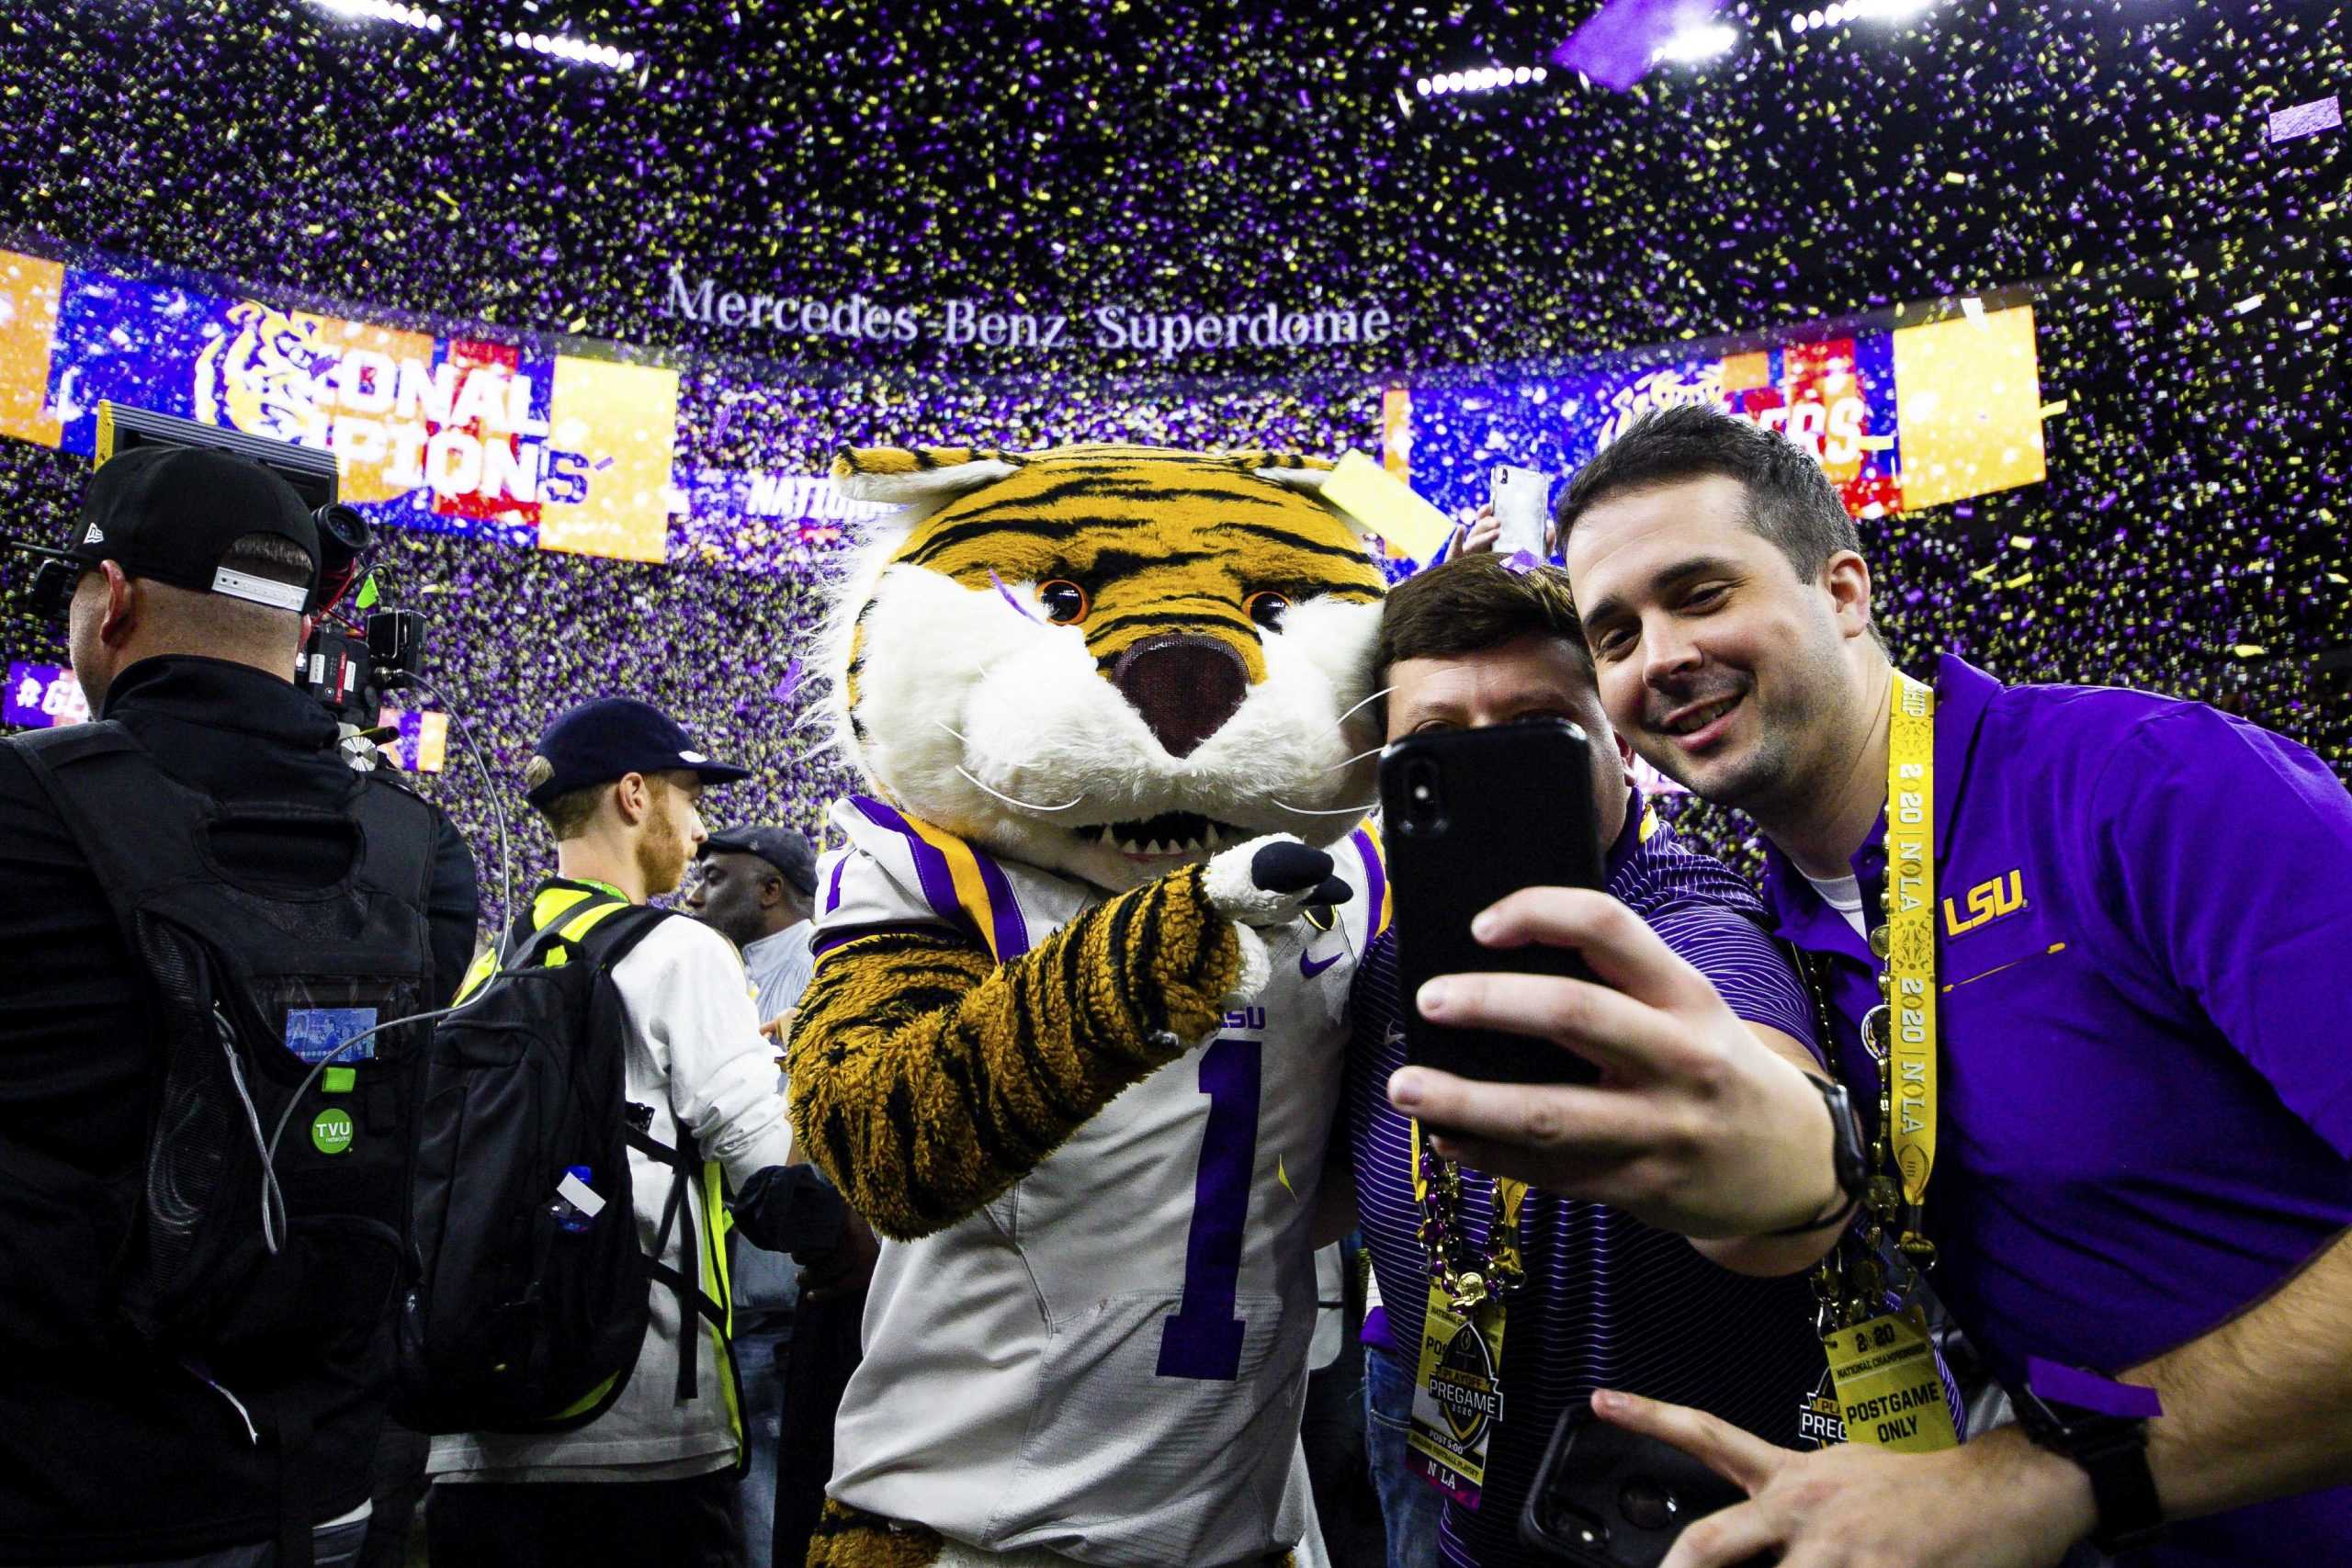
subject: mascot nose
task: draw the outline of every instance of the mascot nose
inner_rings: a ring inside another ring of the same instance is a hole
[[[1165,750],[1178,758],[1187,757],[1224,725],[1241,705],[1247,694],[1248,673],[1237,651],[1208,637],[1177,635],[1147,639],[1125,650],[1117,660],[1111,675],[1112,682],[1142,716]]]

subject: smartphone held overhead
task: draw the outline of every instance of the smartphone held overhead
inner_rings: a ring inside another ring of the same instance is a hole
[[[1523,552],[1542,560],[1548,553],[1550,476],[1539,470],[1501,465],[1490,471],[1490,502],[1499,527],[1495,547],[1498,554],[1507,558]]]

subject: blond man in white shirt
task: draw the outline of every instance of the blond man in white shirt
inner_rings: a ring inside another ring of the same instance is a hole
[[[427,1512],[431,1556],[437,1568],[650,1562],[695,1567],[740,1562],[743,1548],[732,1497],[744,1441],[729,1348],[716,1326],[698,1319],[687,1339],[674,1293],[657,1288],[650,1297],[651,1325],[628,1384],[610,1409],[584,1427],[544,1438],[478,1433],[435,1438],[429,1468],[437,1483]],[[650,1137],[673,1148],[690,1136],[714,1177],[690,1185],[691,1225],[671,1225],[669,1266],[689,1273],[724,1307],[728,1290],[717,1175],[738,1190],[761,1170],[790,1162],[793,1148],[771,1042],[763,1037],[739,953],[723,936],[695,920],[663,919],[611,970],[624,1012],[627,1098],[654,1111]],[[640,903],[675,889],[706,830],[697,807],[704,788],[749,776],[746,770],[713,761],[665,715],[634,699],[605,698],[574,706],[548,724],[525,777],[529,797],[556,836],[558,874],[534,898],[565,903],[596,893]],[[632,1151],[639,1233],[650,1253],[672,1190],[668,1169]],[[693,1398],[679,1397],[681,1354],[698,1357]],[[700,1258],[683,1256],[688,1235]]]

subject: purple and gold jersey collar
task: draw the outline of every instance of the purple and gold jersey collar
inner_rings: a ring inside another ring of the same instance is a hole
[[[1027,920],[1005,874],[994,858],[959,839],[866,795],[854,795],[846,804],[872,825],[901,838],[911,859],[922,894],[943,921],[968,927],[980,937],[999,962],[1008,962],[1027,953],[1032,943]],[[839,903],[840,865],[837,862],[830,883],[828,912]]]
[[[857,909],[845,910],[844,875],[855,849],[881,862],[890,880],[919,898],[926,916],[974,936],[1001,964],[1026,954],[1036,941],[1103,896],[1101,890],[1042,869],[1000,859],[973,844],[873,796],[854,795],[836,802],[831,814],[832,829],[850,848],[831,851],[818,863],[820,892],[813,952],[820,957],[864,930]],[[1345,950],[1359,953],[1386,930],[1392,913],[1389,889],[1376,829],[1368,821],[1331,848],[1339,874],[1361,891],[1361,908],[1342,908],[1340,918],[1351,925]]]

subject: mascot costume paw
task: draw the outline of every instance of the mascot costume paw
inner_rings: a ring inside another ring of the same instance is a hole
[[[831,636],[833,716],[870,793],[836,805],[832,823],[848,842],[820,865],[818,964],[788,1048],[797,1137],[885,1240],[865,1320],[865,1357],[841,1407],[831,1495],[808,1561],[829,1568],[949,1563],[1252,1564],[1310,1557],[1312,1516],[1297,1438],[1315,1296],[1309,1228],[1337,1106],[1352,962],[1384,925],[1385,884],[1367,811],[1379,739],[1365,709],[1384,578],[1351,524],[1317,498],[1329,466],[1293,457],[1083,446],[1038,454],[889,449],[845,454],[834,473],[849,496],[902,504],[854,565]]]

